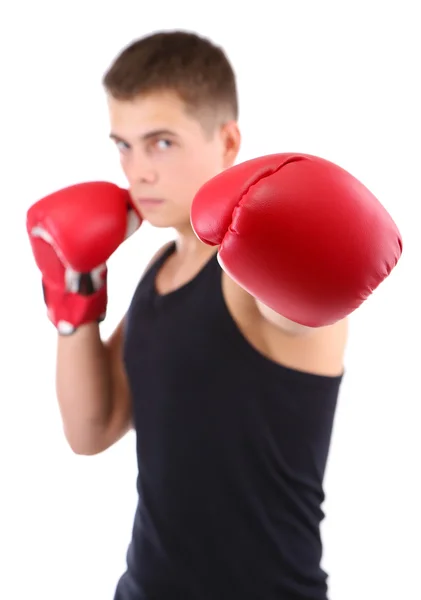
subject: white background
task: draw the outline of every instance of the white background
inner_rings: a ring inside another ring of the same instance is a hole
[[[340,163],[373,190],[398,223],[404,239],[404,255],[395,272],[352,318],[351,336],[325,485],[324,566],[330,574],[331,600],[391,600],[421,597],[419,570],[421,557],[420,478],[420,273],[419,208],[421,184],[419,60],[421,55],[417,1],[384,2],[258,1],[236,11],[229,2],[134,2],[53,2],[3,2],[0,15],[0,153],[2,224],[1,235],[1,301],[0,498],[0,597],[5,600],[111,600],[117,579],[123,570],[136,502],[134,437],[130,435],[103,455],[87,458],[74,456],[64,441],[54,391],[55,332],[46,319],[38,273],[33,262],[25,232],[25,213],[30,204],[48,192],[78,181],[103,178],[125,185],[114,149],[109,141],[106,107],[100,82],[103,72],[120,49],[135,38],[159,29],[182,28],[205,34],[224,46],[237,71],[244,142],[240,160],[272,152],[299,151],[314,153]],[[103,335],[108,335],[122,316],[147,259],[172,232],[144,228],[110,260],[110,304]]]

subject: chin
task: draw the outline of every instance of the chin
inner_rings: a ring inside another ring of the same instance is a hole
[[[161,206],[152,208],[145,206],[141,206],[141,213],[144,221],[149,223],[152,226],[158,228],[172,228],[178,230],[184,230],[191,228],[190,219],[190,212],[188,208],[181,207],[177,210],[173,210],[177,207],[161,205]]]
[[[174,227],[174,226],[169,219],[162,218],[158,218],[155,216],[150,216],[150,217],[145,215],[142,219],[150,225],[156,228],[169,228]]]
[[[151,214],[147,215],[143,215],[144,221],[148,222],[152,226],[156,228],[176,228],[180,227],[180,219],[171,218],[169,215],[159,214]]]

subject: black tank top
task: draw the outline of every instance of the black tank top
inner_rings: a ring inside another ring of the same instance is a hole
[[[115,600],[327,600],[327,574],[321,569],[322,547],[320,533],[324,497],[323,480],[341,377],[320,376],[297,371],[280,365],[263,356],[246,341],[227,308],[222,292],[221,269],[214,255],[195,278],[166,296],[156,292],[155,275],[176,247],[172,244],[147,272],[136,289],[126,320],[124,358],[132,393],[137,444],[139,501],[127,558],[127,568],[118,585]]]

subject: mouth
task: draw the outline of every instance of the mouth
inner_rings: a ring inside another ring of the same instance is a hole
[[[135,202],[138,206],[145,207],[154,207],[162,205],[165,201],[163,199],[151,198],[147,198],[143,197],[141,198],[136,198]]]

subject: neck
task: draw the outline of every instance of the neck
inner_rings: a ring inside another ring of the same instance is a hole
[[[178,228],[176,242],[177,253],[182,260],[191,259],[203,256],[203,257],[213,255],[218,248],[207,245],[200,241],[190,226],[186,226],[185,228]]]

